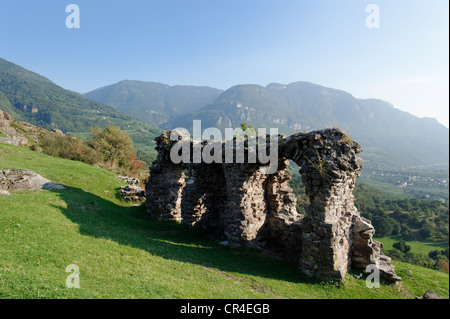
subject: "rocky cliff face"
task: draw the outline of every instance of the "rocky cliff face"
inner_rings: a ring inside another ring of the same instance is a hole
[[[262,174],[260,168],[265,165],[258,162],[250,163],[247,156],[243,163],[221,164],[226,162],[223,157],[221,162],[208,164],[202,161],[194,165],[192,160],[178,164],[173,163],[170,156],[173,147],[180,142],[170,141],[170,131],[156,139],[158,156],[151,170],[151,175],[146,188],[146,207],[151,216],[159,220],[180,220],[191,227],[200,227],[209,230],[218,237],[225,237],[230,245],[244,245],[274,252],[286,258],[299,259],[301,268],[305,274],[316,277],[343,280],[350,269],[355,268],[366,270],[369,265],[375,266],[383,277],[391,281],[402,280],[396,274],[389,258],[381,254],[381,244],[372,239],[375,231],[370,222],[362,218],[354,205],[353,188],[362,168],[362,160],[357,156],[361,151],[360,145],[352,141],[340,130],[333,129],[289,136],[279,135],[278,140],[278,171],[270,175]],[[306,217],[296,212],[296,199],[289,185],[288,158],[298,164],[311,203]],[[196,145],[191,141],[188,148],[200,147],[204,149],[210,145],[206,140]],[[226,143],[222,143],[222,157],[225,153]],[[188,171],[189,179],[184,173]]]

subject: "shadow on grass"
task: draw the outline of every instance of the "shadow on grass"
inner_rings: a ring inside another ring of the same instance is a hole
[[[204,235],[199,232],[195,232],[176,222],[158,222],[149,217],[143,206],[135,207],[121,206],[95,195],[76,188],[66,186],[66,190],[53,190],[67,204],[67,208],[58,207],[67,218],[79,225],[80,233],[91,237],[108,239],[124,245],[144,250],[153,255],[168,259],[194,264],[226,272],[232,272],[296,283],[312,283],[317,282],[301,274],[298,263],[280,260],[264,256],[258,251],[248,248],[234,248],[221,246],[216,242],[205,239]]]

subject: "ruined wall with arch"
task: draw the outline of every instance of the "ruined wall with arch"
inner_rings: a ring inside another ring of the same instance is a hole
[[[337,129],[327,129],[313,132],[288,136],[278,134],[278,170],[273,174],[263,174],[260,168],[265,165],[258,163],[210,163],[173,163],[170,156],[171,149],[179,143],[170,140],[170,131],[156,138],[158,156],[152,167],[146,189],[146,209],[153,218],[161,221],[178,220],[192,228],[200,227],[215,238],[225,238],[229,245],[254,247],[287,259],[299,260],[300,269],[307,275],[320,278],[343,280],[348,271],[354,268],[365,270],[368,265],[375,265],[386,280],[393,281],[402,280],[396,274],[389,258],[381,253],[382,244],[373,240],[375,231],[370,221],[362,218],[354,205],[353,188],[362,168],[363,160],[357,156],[362,151],[360,145],[348,139],[343,132]],[[290,178],[289,159],[299,166],[306,193],[311,200],[306,217],[296,211],[296,197],[288,183]],[[198,147],[205,147],[209,143],[203,140]],[[192,140],[189,147],[194,147]]]

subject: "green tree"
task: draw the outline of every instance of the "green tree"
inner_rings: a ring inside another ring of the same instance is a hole
[[[100,128],[95,128],[91,130],[91,139],[87,142],[92,148],[103,154],[104,160],[112,167],[124,167],[128,166],[133,153],[133,142],[129,135],[116,126],[112,126],[103,130]]]
[[[429,239],[435,235],[435,230],[433,226],[431,224],[427,223],[420,229],[420,233],[425,239]]]
[[[397,249],[403,253],[407,253],[411,250],[411,246],[406,244],[406,242],[402,240],[403,241],[395,242],[393,245],[393,247]]]
[[[386,217],[382,216],[375,216],[373,219],[373,225],[376,230],[377,233],[382,236],[389,237],[391,236],[394,229],[394,227],[390,219]]]
[[[411,235],[412,233],[411,229],[407,226],[406,225],[402,227],[401,235],[405,237],[407,237]]]

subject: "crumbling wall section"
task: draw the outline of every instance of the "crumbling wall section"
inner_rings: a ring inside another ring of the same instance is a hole
[[[255,164],[223,164],[225,178],[226,180],[228,202],[225,207],[223,218],[224,224],[224,234],[228,241],[233,245],[238,245],[257,246],[261,238],[260,231],[265,224],[268,212],[267,213],[268,205],[265,196],[265,188],[267,177],[259,171],[259,165]]]
[[[351,230],[353,217],[358,212],[353,204],[354,200],[352,192],[356,179],[362,169],[362,160],[356,156],[361,150],[358,144],[353,142],[344,143],[342,132],[335,130],[330,130],[297,135],[288,138],[284,147],[289,157],[300,166],[300,172],[311,204],[308,209],[308,214],[303,223],[301,265],[305,273],[318,277],[329,277],[339,279],[343,279],[351,267],[351,248],[353,244],[353,234]]]
[[[183,188],[182,195],[183,200],[181,206],[181,211],[182,223],[194,228],[201,228],[205,231],[212,234],[218,234],[223,233],[223,219],[224,205],[227,203],[226,184],[221,164],[213,164],[209,165],[191,165],[188,169],[189,178],[185,180],[187,185]]]
[[[146,184],[146,208],[150,215],[154,218],[161,221],[181,220],[181,212],[182,192],[185,186],[185,175],[181,166],[173,163],[170,158],[170,150],[173,145],[170,140],[170,132],[166,133],[155,139],[158,156],[151,169],[149,180]]]
[[[170,131],[156,139],[158,156],[151,169],[147,190],[147,210],[157,220],[180,220],[187,225],[211,230],[219,237],[225,237],[230,245],[243,245],[266,249],[274,249],[287,258],[297,258],[304,273],[316,277],[343,280],[352,267],[364,270],[370,265],[376,266],[384,278],[393,281],[402,280],[396,274],[389,258],[381,254],[381,244],[372,239],[375,231],[369,221],[362,218],[354,205],[353,189],[362,168],[362,159],[358,157],[361,147],[336,128],[289,136],[278,135],[278,171],[271,175],[262,173],[260,169],[263,165],[259,163],[239,163],[221,164],[194,163],[174,164],[170,159],[170,150],[176,142],[170,141]],[[298,214],[296,208],[296,198],[288,184],[290,174],[287,169],[289,165],[288,158],[299,165],[306,192],[311,201],[306,217]],[[183,170],[189,170],[190,176],[186,185]],[[199,144],[203,147],[209,143],[205,141]]]

